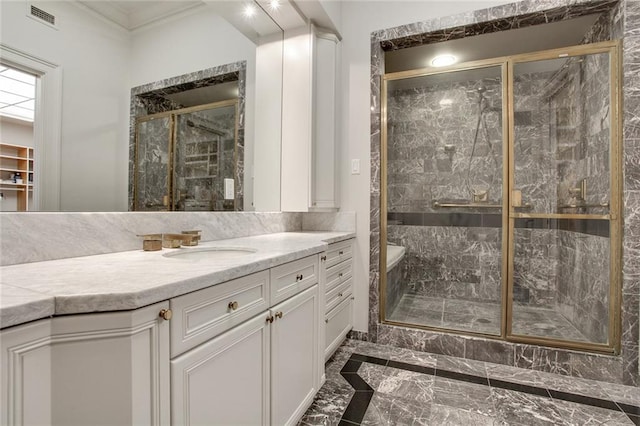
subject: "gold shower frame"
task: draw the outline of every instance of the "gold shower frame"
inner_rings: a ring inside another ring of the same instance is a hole
[[[170,120],[169,124],[168,141],[169,150],[168,151],[169,161],[167,169],[167,202],[166,206],[168,211],[175,211],[176,200],[174,198],[174,167],[175,147],[177,139],[177,133],[176,116],[211,109],[231,106],[235,106],[234,141],[234,153],[233,157],[234,171],[234,180],[237,174],[238,154],[238,133],[239,107],[237,99],[230,99],[211,103],[189,107],[137,117],[135,121],[134,148],[133,205],[134,211],[137,204],[138,198],[138,174],[139,124],[145,122],[168,117]],[[234,211],[236,202],[234,194]]]
[[[479,337],[496,340],[608,354],[619,354],[621,342],[622,220],[622,156],[621,139],[622,129],[621,47],[621,43],[617,40],[581,45],[475,61],[436,69],[427,68],[391,73],[382,76],[381,93],[381,131],[380,208],[379,323]],[[502,152],[503,158],[502,213],[502,233],[501,256],[501,320],[500,335],[386,320],[387,201],[387,137],[387,85],[389,81],[485,68],[501,67],[502,101]],[[610,129],[610,199],[609,214],[524,213],[511,203],[511,192],[514,188],[515,174],[514,151],[515,132],[514,121],[514,64],[603,53],[609,54],[611,124]],[[571,219],[604,219],[609,221],[610,231],[609,321],[608,340],[606,344],[572,341],[554,338],[512,334],[513,308],[513,277],[515,250],[515,240],[514,236],[515,222],[518,218]]]

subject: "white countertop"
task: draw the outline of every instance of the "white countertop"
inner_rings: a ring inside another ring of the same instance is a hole
[[[355,237],[352,232],[287,232],[207,242],[194,247],[147,252],[139,250],[22,264],[0,267],[0,329],[53,315],[136,309],[210,286],[324,251],[328,244]],[[242,256],[214,261],[167,257],[163,255],[181,250],[196,250],[209,247],[244,248],[256,251]]]

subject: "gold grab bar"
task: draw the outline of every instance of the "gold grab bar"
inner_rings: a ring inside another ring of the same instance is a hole
[[[432,203],[434,208],[471,208],[490,209],[494,209],[503,208],[502,204],[497,204],[475,203],[443,203],[436,201]],[[534,206],[528,203],[521,206],[515,208],[530,209]]]
[[[560,204],[559,209],[564,209],[585,208],[609,208],[610,206],[609,202],[602,202],[604,203],[592,204],[571,204],[561,205]]]

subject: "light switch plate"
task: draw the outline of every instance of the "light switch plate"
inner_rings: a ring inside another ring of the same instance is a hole
[[[351,173],[355,175],[361,174],[360,173],[360,160],[358,159],[352,159],[351,164]]]

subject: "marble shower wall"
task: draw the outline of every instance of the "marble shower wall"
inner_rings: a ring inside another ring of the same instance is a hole
[[[638,316],[640,292],[640,187],[640,121],[639,109],[640,65],[640,2],[632,0],[525,0],[520,2],[377,31],[371,33],[371,127],[370,131],[371,153],[371,177],[369,311],[368,333],[353,333],[359,338],[421,350],[501,363],[527,368],[639,386],[638,355],[639,327]],[[379,281],[380,215],[380,128],[380,78],[384,73],[384,51],[473,36],[486,33],[559,21],[600,12],[603,16],[585,36],[585,41],[623,38],[622,56],[624,79],[623,83],[624,219],[623,262],[621,353],[615,356],[590,353],[507,342],[385,325],[378,322]]]
[[[389,225],[387,230],[388,240],[405,248],[405,260],[402,266],[405,279],[405,285],[409,291],[415,294],[426,296],[489,302],[495,303],[500,301],[501,283],[501,230],[497,228],[482,227],[424,226]]]
[[[472,201],[471,189],[488,190],[490,201],[500,203],[502,196],[502,157],[501,82],[499,78],[476,79],[462,82],[441,83],[431,82],[426,78],[419,80],[425,83],[415,88],[393,90],[388,94],[387,111],[387,151],[388,159],[387,170],[388,212],[443,212],[433,207],[433,202],[447,200]],[[477,88],[485,88],[481,96]],[[479,109],[482,96],[482,114]],[[478,118],[482,119],[478,127]]]
[[[138,145],[136,162],[135,187],[136,194],[135,201],[135,210],[144,211],[159,211],[167,209],[163,203],[163,196],[168,194],[169,162],[170,155],[169,153],[170,117],[166,117],[138,123]]]

